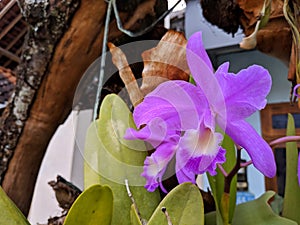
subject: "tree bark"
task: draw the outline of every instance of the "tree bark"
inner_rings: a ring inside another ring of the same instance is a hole
[[[3,188],[11,199],[12,199],[26,216],[29,210],[32,196],[36,180],[40,166],[50,140],[59,125],[64,121],[71,111],[74,93],[82,75],[91,63],[99,56],[101,51],[104,27],[103,27],[106,10],[107,5],[105,1],[93,0],[82,0],[79,8],[72,19],[69,28],[54,49],[54,52],[50,58],[45,58],[43,62],[34,54],[32,64],[38,63],[37,69],[41,76],[35,77],[36,74],[30,79],[24,75],[18,77],[19,82],[24,77],[24,83],[16,83],[21,88],[30,86],[30,96],[33,100],[14,97],[11,101],[16,104],[8,110],[4,117],[1,129],[4,129],[1,135],[5,135],[5,140],[2,139],[3,147],[0,151],[4,155],[0,155],[0,159],[4,160],[2,169],[4,177],[2,184]],[[110,25],[111,33],[110,39],[119,39],[121,35],[123,40],[129,39],[117,31],[115,23],[113,21]],[[25,100],[26,109],[21,111],[20,116],[24,116],[17,120],[15,115],[12,119],[8,119],[14,111]],[[8,157],[4,157],[6,142],[13,138],[13,145],[9,146],[9,153]],[[132,14],[120,12],[121,16],[125,23]],[[38,79],[42,82],[40,87],[34,87],[35,83],[30,84],[30,80]],[[11,125],[16,124],[16,121],[22,121],[23,130]],[[25,64],[17,72],[21,74],[29,67]],[[166,3],[166,0],[157,1],[156,7],[163,2]],[[11,129],[15,129],[13,133],[7,132]],[[159,14],[152,18],[159,18]],[[18,139],[14,136],[17,132]]]

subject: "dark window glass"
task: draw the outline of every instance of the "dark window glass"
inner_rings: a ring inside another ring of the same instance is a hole
[[[278,193],[280,196],[284,197],[285,184],[286,176],[286,149],[284,148],[276,148],[274,152],[275,156],[276,164],[277,168],[277,172],[276,177],[277,175],[277,181]]]
[[[287,125],[288,114],[279,114],[277,115],[272,115],[272,128],[275,129],[286,129]],[[291,115],[293,115],[295,123],[295,127],[298,128],[300,128],[300,113],[294,113]]]

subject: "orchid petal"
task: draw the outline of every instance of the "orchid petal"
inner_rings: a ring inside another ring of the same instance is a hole
[[[273,152],[271,148],[255,130],[252,126],[245,121],[242,120],[231,123],[228,122],[226,132],[233,140],[237,144],[244,148],[247,152],[251,158],[255,167],[267,177],[274,177],[276,174],[276,165],[274,156]]]
[[[173,142],[165,142],[157,148],[155,152],[145,159],[144,166],[144,170],[142,174],[141,175],[146,178],[146,183],[145,188],[149,191],[154,191],[157,187],[161,185],[162,179],[163,176],[166,170],[168,164],[172,159],[173,158],[176,151],[176,144],[175,146]]]
[[[165,122],[160,118],[156,117],[158,118],[155,118],[151,121],[145,127],[140,130],[136,130],[132,128],[127,129],[124,138],[129,140],[133,140],[138,139],[149,142],[155,149],[158,145],[159,145],[166,139],[168,134],[167,131],[167,126]]]
[[[212,71],[213,71],[213,68],[211,62],[207,53],[204,47],[202,40],[202,32],[196,32],[189,38],[187,46],[187,50],[189,50],[193,52],[204,61],[208,68]]]
[[[225,122],[226,124],[227,118],[226,107],[225,100],[222,89],[212,71],[203,59],[198,56],[202,54],[198,54],[197,49],[188,48],[186,53],[188,65],[195,81],[197,85],[206,97],[212,111],[216,113],[221,117],[223,122],[222,127],[225,127]],[[189,42],[188,45],[189,47]]]
[[[200,174],[204,173],[208,170],[211,174],[215,174],[216,163],[221,163],[225,162],[225,151],[219,147],[223,139],[222,134],[212,132],[209,128],[202,131],[192,130],[186,131],[184,135],[179,142],[179,148],[177,153],[177,162],[182,165],[195,174]]]
[[[181,165],[177,162],[176,163],[176,176],[179,184],[186,182],[196,183],[196,176],[194,172],[190,171],[185,167]],[[178,161],[178,154],[176,154],[176,161]]]
[[[145,97],[144,101],[139,105],[136,108],[133,115],[135,121],[138,126],[149,123],[149,121],[156,117],[162,118],[165,122],[169,124],[169,129],[178,129],[196,128],[201,121],[202,121],[205,110],[208,108],[207,102],[205,98],[197,87],[187,82],[183,81],[167,81],[158,86],[155,90]]]
[[[227,119],[230,121],[238,120],[246,118],[252,114],[256,111],[261,109],[265,107],[266,103],[266,97],[270,90],[272,82],[271,77],[268,71],[262,67],[257,65],[250,66],[246,69],[242,70],[237,74],[227,73],[226,68],[223,67],[228,67],[228,64],[220,67],[220,69],[216,71],[216,76],[223,92],[226,101],[227,113]]]

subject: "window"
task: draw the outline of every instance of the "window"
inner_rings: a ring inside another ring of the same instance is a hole
[[[277,103],[275,104],[268,104],[265,109],[262,110],[260,115],[261,119],[262,135],[264,139],[268,142],[284,136],[286,135],[287,118],[287,114],[290,113],[293,115],[295,122],[296,132],[299,136],[300,132],[300,110],[295,103],[295,105],[292,105],[289,103]],[[280,144],[282,145],[278,145],[273,149],[276,161],[277,169],[277,177],[270,179],[266,177],[266,190],[273,190],[277,192],[282,196],[284,195],[285,179],[286,162],[285,161],[286,155],[285,148],[285,144]],[[300,145],[298,142],[298,148]]]

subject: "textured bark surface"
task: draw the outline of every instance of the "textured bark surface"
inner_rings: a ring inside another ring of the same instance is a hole
[[[56,45],[66,30],[70,19],[73,15],[80,1],[75,0],[69,1],[52,1],[49,3],[46,1],[22,1],[23,14],[29,25],[29,30],[26,42],[24,46],[20,65],[17,69],[17,80],[15,90],[12,97],[1,118],[0,139],[0,176],[4,190],[15,200],[16,196],[9,194],[18,191],[23,190],[23,197],[31,195],[33,189],[29,190],[21,183],[23,180],[13,176],[8,176],[6,180],[4,178],[6,171],[10,173],[9,166],[9,162],[17,148],[23,149],[24,154],[22,158],[17,161],[17,164],[24,166],[19,172],[24,175],[28,172],[26,180],[30,180],[30,176],[34,175],[31,170],[36,168],[39,164],[36,160],[42,157],[35,158],[36,155],[26,148],[33,146],[27,141],[22,146],[18,145],[22,132],[26,131],[29,127],[24,127],[30,113],[30,109],[34,99],[43,79],[47,74],[47,70]],[[43,139],[42,132],[33,132],[40,126],[37,124],[30,128],[29,136],[33,137],[36,144],[40,143]],[[27,214],[29,207],[21,204],[20,207],[24,214]],[[24,160],[28,160],[30,164],[26,167]],[[18,168],[13,168],[14,171],[18,172]],[[14,185],[6,185],[10,183]],[[19,183],[21,186],[17,186]]]
[[[17,75],[18,77],[13,97],[11,99],[1,119],[0,138],[0,181],[1,183],[8,166],[9,161],[13,154],[29,114],[30,108],[36,93],[46,72],[49,62],[52,57],[53,51],[58,41],[67,28],[67,25],[70,17],[75,11],[79,2],[76,0],[71,0],[63,3],[51,2],[49,6],[47,1],[29,2],[23,2],[23,13],[26,20],[29,24],[29,31],[27,37],[27,41],[23,49],[21,65],[17,69]]]
[[[25,91],[30,98],[13,98],[13,103],[18,105],[12,109],[20,108],[20,110],[8,110],[3,118],[16,113],[18,117],[12,116],[13,120],[5,119],[1,127],[7,127],[16,124],[9,129],[14,129],[14,132],[4,132],[7,137],[0,141],[4,144],[7,140],[14,139],[14,133],[19,135],[19,140],[13,141],[13,145],[6,146],[11,151],[9,157],[3,157],[5,150],[0,158],[5,161],[13,155],[8,165],[8,160],[3,164],[8,166],[2,184],[3,188],[25,215],[29,214],[28,213],[35,184],[40,165],[47,148],[49,141],[59,125],[64,122],[72,107],[73,97],[78,83],[81,77],[90,64],[100,55],[103,35],[103,27],[106,10],[107,5],[105,1],[93,0],[82,0],[79,8],[76,12],[67,31],[54,49],[53,45],[54,54],[47,58],[39,57],[35,54],[30,58],[27,64],[22,65],[18,71],[19,75],[17,84],[23,92]],[[116,30],[115,22],[111,22],[110,27],[111,32],[109,39],[116,40],[120,43],[131,39]],[[159,13],[151,16],[143,15],[141,26],[134,25],[138,28],[159,16]],[[23,74],[31,67],[36,66],[37,70],[31,70],[38,73],[33,76]],[[121,16],[125,24],[133,13],[123,12]],[[41,82],[40,88],[36,87],[34,82]],[[167,2],[162,0],[157,2],[154,8],[159,4]],[[63,1],[50,1],[59,5]],[[22,132],[18,125],[19,123],[24,127]],[[35,51],[44,51],[39,46]],[[30,107],[31,98],[33,98],[33,105]],[[42,40],[47,41],[47,36]],[[68,6],[63,9],[68,10]],[[166,9],[160,8],[161,11]],[[17,125],[14,121],[18,121]],[[63,145],[61,149],[63,152]]]

